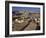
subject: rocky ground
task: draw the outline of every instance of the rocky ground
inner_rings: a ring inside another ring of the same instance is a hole
[[[17,19],[17,16],[15,16],[11,18],[15,18],[12,20],[12,31],[30,31],[30,30],[40,30],[40,22],[38,24],[37,21],[35,21],[38,18],[40,17],[40,14],[31,14],[29,17],[30,17],[30,18],[27,18],[23,20],[24,22],[20,23],[17,22],[16,18]],[[31,15],[32,15],[33,18],[31,18]],[[36,19],[35,19],[36,16]],[[19,18],[19,17],[18,17]],[[22,20],[22,19],[21,19]],[[35,19],[35,20],[34,19]],[[40,19],[39,19],[40,20]],[[16,21],[15,20],[16,20]]]
[[[38,26],[35,22],[30,20],[31,19],[27,20],[27,19],[22,23],[20,23],[14,22],[12,28],[13,31],[22,31],[25,30],[23,31],[30,30],[36,30],[37,26]]]

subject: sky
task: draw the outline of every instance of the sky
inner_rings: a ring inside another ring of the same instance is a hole
[[[20,11],[24,9],[25,10],[31,11],[33,13],[40,13],[40,8],[32,7],[12,7],[12,11]]]

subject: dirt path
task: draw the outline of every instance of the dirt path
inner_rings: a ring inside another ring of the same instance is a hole
[[[23,30],[35,30],[37,26],[37,24],[33,22],[29,22],[31,23]]]

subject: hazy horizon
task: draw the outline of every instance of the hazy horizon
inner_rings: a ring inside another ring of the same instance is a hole
[[[12,7],[12,11],[20,11],[24,10],[31,11],[33,13],[40,13],[40,8],[32,7]]]

